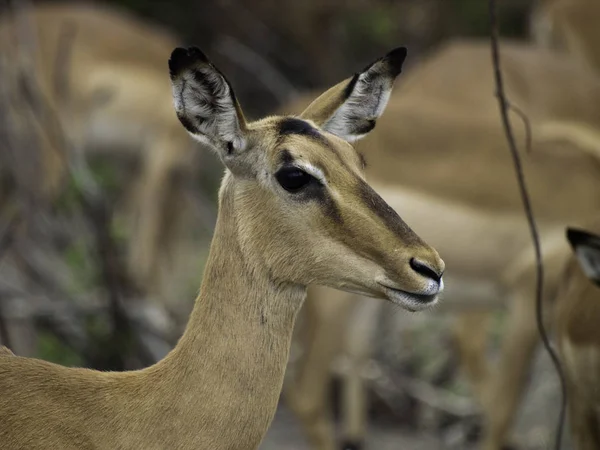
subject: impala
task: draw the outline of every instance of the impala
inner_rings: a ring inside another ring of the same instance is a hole
[[[597,47],[600,42],[600,30],[597,25],[600,15],[600,3],[594,0],[542,0],[536,5],[531,16],[531,34],[534,42],[547,48],[551,48],[566,52],[588,65],[595,70],[600,70],[600,52]]]
[[[575,254],[570,258],[561,280],[561,286],[556,299],[555,325],[560,354],[567,380],[569,415],[574,444],[577,450],[594,450],[600,448],[600,334],[596,325],[600,322],[600,297],[598,289],[600,282],[600,236],[579,229],[567,228],[567,236]]]
[[[294,323],[305,296],[306,285],[315,283],[385,299],[414,312],[435,305],[443,288],[444,263],[435,250],[422,241],[364,180],[362,161],[352,144],[370,131],[384,109],[405,58],[407,49],[397,48],[353,76],[325,92],[298,116],[275,116],[247,123],[229,82],[198,48],[177,49],[172,52],[169,64],[175,109],[180,122],[193,137],[214,149],[226,168],[219,193],[219,214],[201,288],[185,332],[174,349],[159,363],[140,371],[109,373],[60,366],[31,358],[0,356],[0,441],[6,449],[142,449],[177,449],[244,450],[257,448],[274,415],[284,375]]]
[[[454,331],[464,369],[483,411],[485,427],[482,445],[486,450],[501,449],[521,397],[538,338],[534,312],[535,276],[533,250],[496,102],[488,42],[457,41],[447,44],[410,71],[401,87],[391,97],[387,114],[377,123],[377,132],[360,144],[368,148],[366,176],[390,205],[401,213],[439,250],[448,264],[444,308],[458,313]],[[502,46],[503,69],[509,100],[527,114],[532,125],[533,141],[532,152],[521,151],[528,185],[541,235],[546,277],[545,296],[551,298],[569,249],[563,237],[565,225],[585,223],[600,208],[600,164],[600,79],[585,67],[567,56],[527,45],[508,42]],[[297,374],[284,389],[289,406],[298,415],[314,448],[324,450],[336,449],[327,392],[332,359],[344,349],[350,361],[342,378],[346,387],[342,449],[359,449],[364,443],[366,405],[361,373],[370,352],[368,341],[374,330],[378,305],[374,303],[360,319],[364,326],[349,328],[349,318],[360,301],[360,296],[321,288],[310,290],[305,306],[308,332],[298,336],[305,351],[298,363]],[[491,370],[485,358],[487,324],[491,311],[504,303],[509,309],[498,366]],[[524,144],[524,127],[516,118],[513,122],[519,143]],[[302,98],[286,109],[300,109],[308,100]]]

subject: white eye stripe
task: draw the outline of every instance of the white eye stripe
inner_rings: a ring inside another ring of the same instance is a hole
[[[321,182],[321,183],[325,185],[327,184],[325,176],[322,170],[315,166],[309,163],[305,162],[296,161],[294,165],[300,169],[304,170],[307,173],[311,175]]]

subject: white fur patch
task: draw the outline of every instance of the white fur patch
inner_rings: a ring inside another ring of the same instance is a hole
[[[307,173],[311,175],[321,182],[322,184],[326,185],[327,181],[323,172],[321,169],[307,162],[297,161],[295,165],[299,168],[303,170]]]

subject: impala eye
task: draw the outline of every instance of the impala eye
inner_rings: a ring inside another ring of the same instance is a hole
[[[317,180],[313,176],[295,167],[287,167],[279,170],[275,175],[278,182],[286,191],[293,193],[297,192],[312,182]]]

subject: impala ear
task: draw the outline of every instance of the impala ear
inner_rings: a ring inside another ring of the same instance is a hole
[[[242,112],[230,84],[221,72],[213,65],[202,51],[194,47],[186,49],[177,48],[172,52],[169,64],[175,110],[180,121],[185,128],[195,139],[212,147],[219,155],[225,163],[234,158],[246,149],[246,123]]]
[[[407,53],[406,48],[401,47],[393,50],[381,58],[369,65],[362,71],[356,74],[350,79],[342,82],[331,88],[313,101],[301,115],[302,118],[310,119],[324,130],[336,135],[349,142],[353,142],[363,137],[375,127],[376,120],[381,116],[388,102],[395,79],[401,72]]]
[[[582,269],[588,278],[596,284],[600,286],[600,236],[581,230],[571,228],[567,228],[567,238],[571,245],[575,253],[577,259]]]

